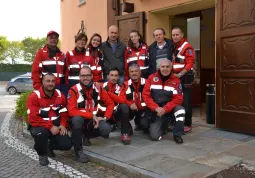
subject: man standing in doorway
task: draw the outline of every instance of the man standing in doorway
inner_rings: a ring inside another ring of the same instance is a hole
[[[184,98],[183,103],[184,106],[186,111],[185,118],[185,125],[184,132],[187,133],[192,132],[192,84],[194,80],[193,66],[194,64],[194,50],[193,48],[187,41],[184,37],[184,35],[182,31],[179,27],[177,27],[172,30],[172,38],[174,43],[173,58],[173,71],[176,77],[177,76],[181,80],[183,91]]]
[[[171,48],[172,50],[173,45],[172,41],[166,38],[165,37],[166,34],[164,29],[162,28],[158,28],[154,30],[153,35],[155,39],[155,42],[154,42],[150,45],[148,49],[149,55],[149,71],[148,69],[149,74],[152,74],[156,72],[157,71],[156,66],[156,60],[160,59],[161,58],[166,58],[172,61],[172,53]]]
[[[110,67],[111,68],[117,67],[120,72],[120,77],[119,82],[121,85],[124,81],[124,54],[126,49],[126,45],[119,41],[118,36],[119,38],[119,30],[117,26],[113,25],[109,27],[108,34],[108,40],[102,43],[104,58],[103,68],[104,80],[107,81],[107,75],[109,71]]]

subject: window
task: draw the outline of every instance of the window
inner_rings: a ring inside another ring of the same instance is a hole
[[[14,81],[17,82],[23,82],[24,81],[23,78],[18,78]]]
[[[79,6],[80,6],[86,3],[86,0],[79,0]]]
[[[32,82],[31,78],[23,78],[24,82],[28,83],[32,83]]]

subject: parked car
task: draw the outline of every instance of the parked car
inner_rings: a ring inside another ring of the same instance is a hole
[[[13,95],[17,93],[20,93],[28,91],[32,91],[33,89],[33,83],[31,77],[31,73],[25,73],[27,74],[20,75],[13,78],[9,81],[6,87],[6,92],[7,92],[11,95]]]

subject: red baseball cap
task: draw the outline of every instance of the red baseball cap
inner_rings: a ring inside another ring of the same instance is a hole
[[[49,31],[47,34],[47,37],[53,34],[57,35],[58,38],[59,36],[59,34],[57,32],[53,31]]]

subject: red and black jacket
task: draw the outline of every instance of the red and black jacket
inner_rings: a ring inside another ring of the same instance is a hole
[[[177,77],[172,73],[171,74],[168,80],[163,83],[160,76],[159,72],[157,72],[149,76],[144,87],[142,95],[143,99],[147,106],[151,111],[156,111],[154,110],[158,107],[163,107],[166,112],[167,113],[171,112],[173,108],[177,106],[177,105],[181,105],[183,101],[182,86],[179,78]]]
[[[125,87],[124,85],[121,86],[117,84],[113,84],[109,82],[105,82],[103,85],[103,87],[107,92],[110,98],[114,101],[115,105],[114,110],[116,109],[119,104],[124,104],[126,102],[126,98]]]
[[[79,73],[82,67],[85,66],[91,67],[93,59],[89,52],[89,49],[87,48],[80,52],[79,51],[75,49],[66,53],[66,76],[67,84],[71,87],[78,83],[79,83]]]
[[[89,50],[90,54],[92,57],[93,58],[91,64],[91,68],[93,76],[93,81],[96,82],[102,82],[103,76],[102,65],[103,67],[103,53],[99,48],[97,49],[92,48],[94,47],[89,46]]]
[[[146,80],[145,78],[140,78],[138,82],[137,83],[133,82],[130,78],[129,80],[125,82],[126,90],[126,98],[127,98],[126,103],[129,107],[132,104],[136,104],[139,110],[144,110],[146,106],[145,102],[144,102],[142,97],[142,93]]]
[[[54,57],[50,58],[49,55],[49,49],[46,44],[45,46],[37,51],[35,58],[32,65],[32,75],[33,85],[34,89],[39,90],[42,85],[41,82],[41,76],[47,73],[53,73],[56,77],[56,85],[63,84],[65,84],[65,73],[66,61],[66,57],[64,53],[62,53],[57,47],[57,51],[58,51]]]
[[[139,65],[142,72],[142,77],[147,78],[148,76],[149,61],[148,52],[148,48],[146,44],[142,44],[137,48],[135,48],[127,47],[124,58],[125,57],[124,61],[125,61],[124,65],[125,69],[125,80],[126,82],[129,78],[128,68],[132,63],[136,63]]]
[[[172,62],[173,66],[173,71],[174,73],[178,73],[182,71],[184,68],[188,71],[192,70],[194,65],[194,50],[192,46],[188,43],[186,39],[182,39],[179,43],[175,44],[174,49],[174,57]]]
[[[66,101],[65,97],[59,90],[55,89],[53,96],[51,97],[46,96],[44,92],[42,87],[39,88],[41,89],[32,92],[28,98],[27,101],[27,111],[29,123],[34,127],[44,127],[48,129],[51,129],[53,125],[57,126],[61,125],[67,127],[68,123],[67,122],[69,118],[66,106]]]
[[[78,83],[69,90],[68,95],[68,110],[69,114],[71,117],[76,116],[80,116],[86,119],[92,119],[93,115],[97,115],[103,111],[104,111],[104,116],[110,119],[114,108],[114,104],[110,97],[108,96],[106,91],[100,86],[94,84],[89,88],[83,86],[79,83]]]

